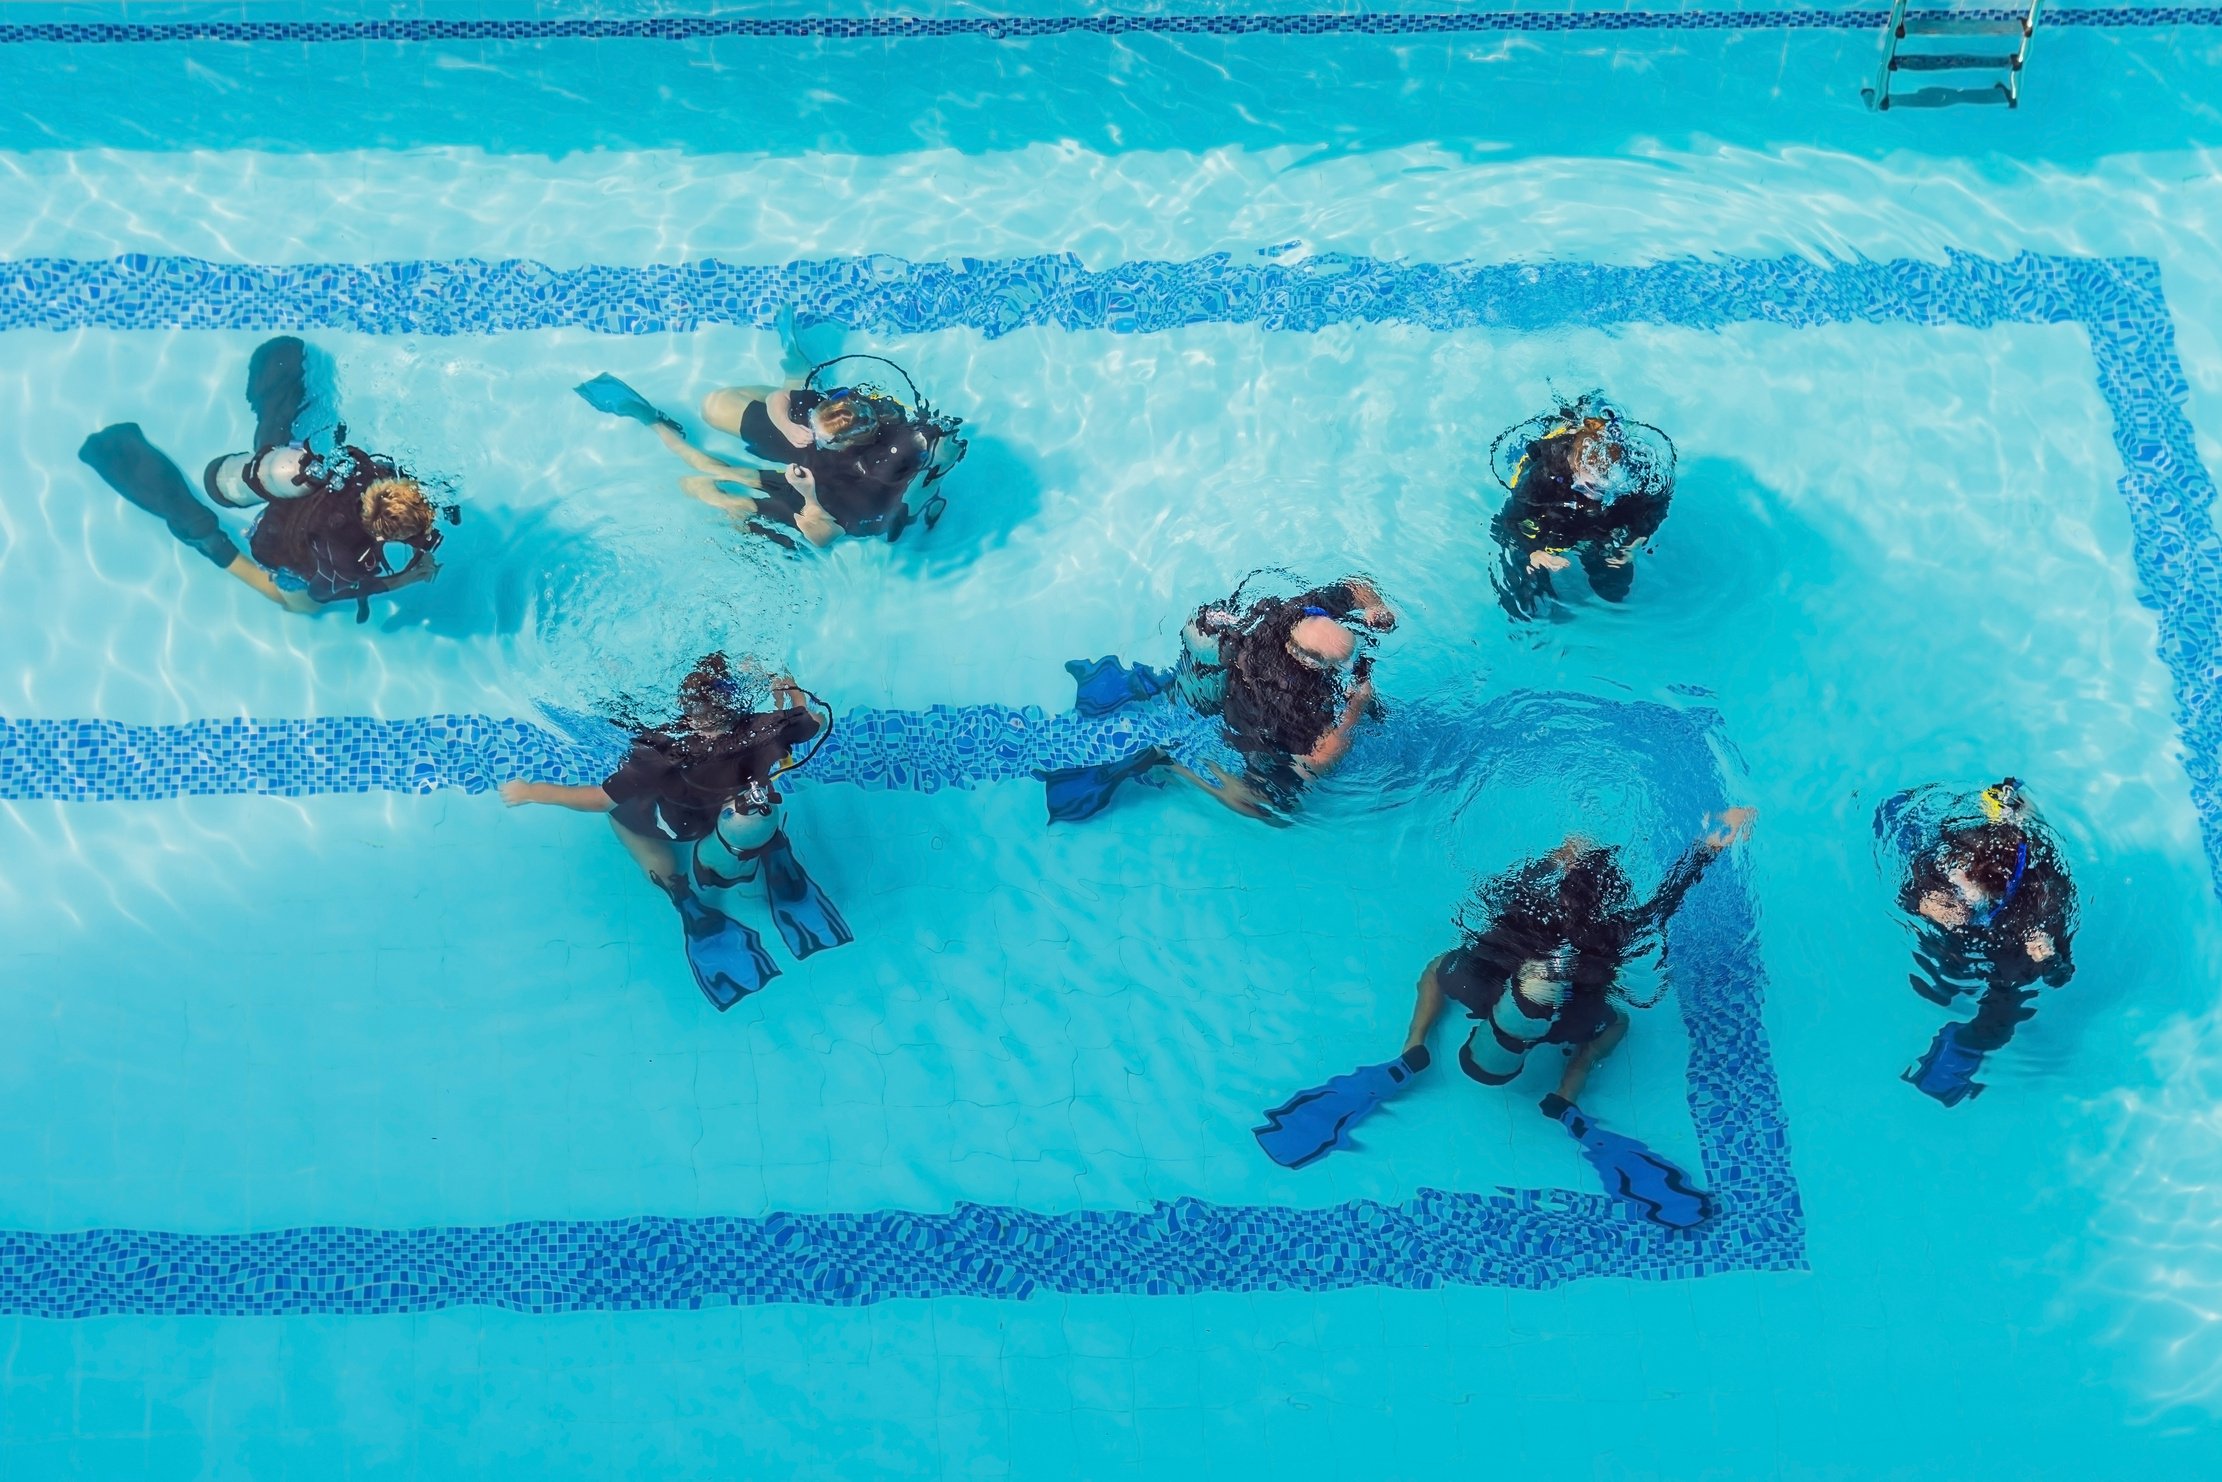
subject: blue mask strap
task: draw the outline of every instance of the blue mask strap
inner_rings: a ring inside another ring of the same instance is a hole
[[[1332,617],[1333,615],[1326,609],[1316,606],[1307,605],[1302,610],[1304,616],[1311,617]]]
[[[2016,865],[2000,899],[1984,914],[1981,924],[1986,928],[1992,925],[2014,897],[2024,877],[2028,858],[2028,845],[2025,839],[2018,845]]]

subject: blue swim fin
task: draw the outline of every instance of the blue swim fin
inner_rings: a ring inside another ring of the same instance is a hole
[[[600,411],[638,421],[647,426],[668,425],[677,427],[678,423],[653,405],[622,381],[605,372],[577,386],[576,393]]]
[[[1098,717],[1113,713],[1125,705],[1154,698],[1168,690],[1173,683],[1173,672],[1139,664],[1127,666],[1114,656],[1105,656],[1092,662],[1076,659],[1067,662],[1065,666],[1076,682],[1075,711],[1083,716]]]
[[[762,855],[770,913],[791,954],[799,961],[818,951],[849,943],[854,935],[834,905],[813,882],[795,858],[783,829],[766,844]]]
[[[1981,1093],[1987,1086],[1972,1079],[1983,1063],[1984,1053],[1968,1047],[1955,1032],[1963,1026],[1949,1022],[1940,1029],[1928,1051],[1916,1065],[1902,1075],[1902,1079],[1947,1107],[1952,1107]]]
[[[1078,822],[1092,817],[1107,808],[1121,785],[1165,763],[1169,758],[1161,748],[1151,747],[1121,761],[1045,771],[1039,774],[1044,783],[1050,822]]]
[[[1606,1191],[1631,1206],[1642,1218],[1670,1228],[1689,1229],[1704,1221],[1712,1212],[1710,1196],[1693,1186],[1685,1172],[1635,1139],[1603,1129],[1576,1106],[1553,1093],[1542,1098],[1540,1105],[1544,1115],[1563,1124],[1582,1146],[1585,1156],[1600,1174]]]
[[[672,881],[665,885],[682,919],[687,956],[700,991],[720,1013],[730,1009],[743,998],[758,991],[780,972],[752,929],[729,918],[695,896],[682,881]]]
[[[1263,1150],[1279,1165],[1293,1169],[1303,1167],[1348,1143],[1348,1130],[1386,1100],[1406,1090],[1413,1076],[1431,1062],[1423,1045],[1394,1061],[1367,1067],[1334,1078],[1322,1086],[1305,1091],[1265,1113],[1266,1123],[1252,1130]]]

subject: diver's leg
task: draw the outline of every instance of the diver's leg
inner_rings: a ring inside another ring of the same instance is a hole
[[[1630,594],[1634,575],[1634,552],[1612,552],[1590,543],[1582,547],[1579,553],[1581,564],[1595,594],[1602,600],[1617,603],[1625,601]]]
[[[1566,1102],[1576,1103],[1590,1073],[1596,1065],[1612,1053],[1625,1036],[1630,1024],[1629,1015],[1616,1009],[1613,1013],[1613,1023],[1594,1039],[1583,1045],[1568,1063],[1555,1093]]]
[[[740,477],[752,480],[757,470],[725,461],[692,446],[677,428],[668,423],[656,424],[655,432],[667,448],[700,473],[721,477]]]
[[[2033,1017],[2036,994],[2026,981],[2016,982],[2012,975],[1993,978],[1980,1000],[1975,1018],[1960,1028],[1957,1037],[1962,1046],[1980,1053],[1989,1053],[2006,1045],[2020,1025]]]
[[[755,498],[728,491],[725,480],[704,474],[689,475],[679,481],[681,489],[690,497],[736,517],[746,517],[757,513],[760,505]],[[754,484],[740,484],[741,487],[755,488]]]
[[[669,841],[657,836],[639,834],[621,824],[612,816],[611,825],[621,844],[652,881],[662,887],[680,878],[676,855]]]
[[[763,386],[737,386],[714,390],[705,396],[701,405],[701,419],[710,427],[733,436],[741,436],[743,419],[751,404],[765,402],[773,393],[782,388]]]
[[[1168,761],[1166,768],[1231,810],[1243,816],[1285,827],[1288,823],[1274,814],[1255,790],[1243,779],[1208,761],[1204,763],[1218,781],[1209,781],[1181,763]]]
[[[1417,998],[1404,1049],[1406,1054],[1423,1046],[1445,1003],[1439,982],[1439,971],[1451,954],[1445,952],[1429,962],[1418,980]]]

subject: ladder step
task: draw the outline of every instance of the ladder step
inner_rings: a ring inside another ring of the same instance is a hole
[[[1974,19],[1946,16],[1920,16],[1908,14],[1899,29],[1900,36],[1927,35],[1976,36],[2021,36],[2025,34],[2024,21],[2018,20]]]
[[[1979,88],[1953,88],[1929,87],[1905,93],[1894,93],[1887,99],[1886,108],[1936,108],[1959,105],[2009,105],[2015,100],[2003,83]]]
[[[2018,54],[1898,53],[1891,61],[1891,69],[1904,71],[2013,70],[2021,64]]]

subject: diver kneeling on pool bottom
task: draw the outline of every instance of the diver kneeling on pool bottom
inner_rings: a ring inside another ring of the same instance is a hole
[[[1292,596],[1243,600],[1249,578],[1224,601],[1199,607],[1182,629],[1183,651],[1174,671],[1124,665],[1114,657],[1067,663],[1077,682],[1076,710],[1095,717],[1168,693],[1194,713],[1221,721],[1177,757],[1155,746],[1118,762],[1044,772],[1051,821],[1079,821],[1103,810],[1121,784],[1162,767],[1239,813],[1269,822],[1294,809],[1304,788],[1342,762],[1374,701],[1370,654],[1361,651],[1398,622],[1371,582],[1353,576]]]
[[[1674,446],[1657,428],[1627,419],[1595,392],[1501,433],[1491,450],[1492,469],[1511,495],[1492,521],[1491,532],[1504,555],[1495,580],[1502,605],[1515,617],[1532,618],[1542,599],[1554,596],[1550,574],[1567,569],[1569,551],[1578,557],[1597,597],[1610,602],[1624,602],[1632,588],[1635,555],[1662,525],[1672,496],[1676,462]]]
[[[295,425],[307,401],[301,340],[283,336],[263,343],[250,360],[246,398],[258,416],[254,449],[213,459],[204,471],[203,489],[219,507],[258,510],[243,555],[209,508],[197,500],[174,463],[147,440],[136,423],[115,424],[88,437],[78,455],[128,501],[164,520],[176,538],[246,585],[292,611],[311,612],[321,605],[354,600],[359,621],[368,619],[368,597],[434,578],[439,568],[432,556],[442,539],[435,519],[459,520],[459,510],[433,503],[421,481],[390,460],[347,444],[343,425],[327,453],[295,440]]]
[[[1529,1051],[1544,1042],[1565,1046],[1572,1056],[1544,1111],[1552,1117],[1578,1098],[1592,1068],[1619,1045],[1630,1019],[1610,1001],[1618,994],[1618,976],[1630,959],[1650,949],[1685,896],[1719,855],[1747,834],[1757,813],[1751,808],[1732,808],[1721,815],[1720,826],[1688,847],[1648,902],[1636,905],[1616,847],[1597,847],[1573,836],[1544,859],[1531,861],[1480,886],[1475,903],[1486,920],[1477,928],[1461,916],[1462,945],[1433,960],[1422,973],[1405,1049],[1407,1060],[1427,1064],[1426,1039],[1447,1000],[1459,1003],[1478,1024],[1458,1054],[1468,1076],[1486,1085],[1504,1086],[1519,1077]]]
[[[845,920],[796,861],[784,827],[784,798],[774,785],[779,777],[807,763],[792,756],[795,745],[831,735],[831,710],[784,675],[769,677],[772,708],[755,712],[724,654],[713,653],[700,660],[680,685],[681,719],[664,727],[639,727],[623,764],[598,787],[582,787],[524,781],[502,783],[500,794],[506,804],[539,803],[608,814],[619,839],[650,879],[670,895],[685,924],[689,960],[703,994],[722,1012],[763,987],[779,972],[753,931],[695,893],[698,888],[722,905],[742,886],[761,884],[773,922],[796,960],[853,940]]]
[[[1917,959],[1928,975],[1909,975],[1909,982],[1925,999],[1947,1006],[1966,994],[1980,994],[1974,1019],[1943,1025],[1925,1056],[1902,1078],[1946,1106],[1954,1106],[1986,1088],[1972,1079],[1987,1054],[2003,1047],[2035,1011],[2035,984],[2062,987],[2072,978],[2076,894],[2056,844],[2042,826],[2017,779],[2006,778],[1979,793],[1972,809],[1961,799],[1945,807],[1942,819],[1922,816],[1937,802],[1932,789],[1909,790],[1886,801],[1877,812],[1877,827],[1908,854],[1897,903],[1920,923]]]

